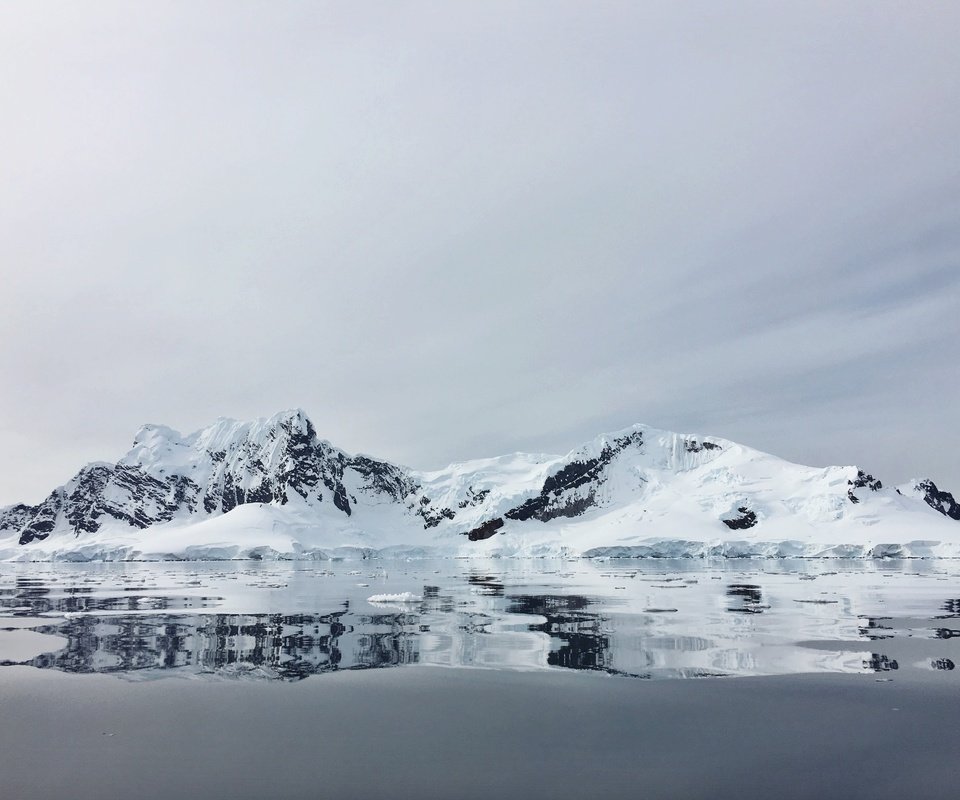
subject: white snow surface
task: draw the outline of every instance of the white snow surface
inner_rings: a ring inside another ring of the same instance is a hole
[[[60,517],[48,538],[20,546],[17,531],[0,530],[0,560],[35,560],[259,558],[317,559],[382,556],[512,557],[581,556],[960,557],[960,523],[930,508],[910,484],[897,488],[853,488],[857,466],[806,467],[720,438],[670,432],[637,425],[598,437],[565,455],[515,454],[454,464],[430,473],[400,468],[415,488],[400,500],[372,491],[361,474],[348,467],[342,481],[352,501],[350,516],[335,506],[331,492],[321,486],[308,498],[288,491],[289,502],[247,503],[222,514],[177,512],[172,520],[141,529],[109,517],[98,531],[77,533]],[[248,423],[225,419],[186,437],[164,426],[143,426],[120,465],[136,466],[157,479],[184,474],[201,485],[224,466],[210,455],[224,452],[235,467],[251,452],[271,470],[280,469],[282,437],[275,436],[279,420],[310,429],[304,412],[295,411]],[[504,515],[540,494],[545,482],[565,467],[610,454],[614,453],[585,483],[562,487],[563,503],[586,502],[580,514],[522,521]],[[504,523],[490,538],[471,542],[465,533],[498,518]],[[742,507],[756,514],[755,526],[733,531],[722,520],[737,518]],[[431,527],[425,527],[422,509],[450,511]],[[317,443],[335,455],[343,453],[325,442]]]

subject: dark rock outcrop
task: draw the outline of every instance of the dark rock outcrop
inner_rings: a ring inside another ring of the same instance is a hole
[[[65,500],[64,491],[58,488],[36,508],[36,513],[32,516],[24,527],[20,529],[19,544],[24,545],[36,540],[46,539],[55,528],[58,517]]]
[[[700,442],[694,439],[688,439],[685,444],[685,448],[687,452],[692,452],[696,453],[701,452],[704,450],[717,450],[721,449],[720,445],[711,442],[705,441]]]
[[[555,472],[547,476],[539,493],[505,512],[503,516],[508,519],[522,522],[533,519],[545,522],[560,517],[577,517],[596,505],[596,489],[606,481],[604,471],[617,455],[630,446],[641,448],[643,444],[642,432],[636,431],[605,444],[598,456],[570,461]],[[490,537],[495,530],[504,524],[502,517],[484,523],[465,533],[472,542]],[[487,527],[499,522],[494,528]]]
[[[491,537],[500,529],[505,525],[503,518],[497,518],[486,522],[464,534],[468,537],[470,541],[478,541],[487,539]]]
[[[0,531],[12,531],[21,532],[25,530],[29,524],[36,516],[39,510],[39,506],[33,506],[25,504],[16,504],[0,511]]]
[[[463,509],[472,506],[476,506],[483,502],[485,498],[489,495],[490,491],[489,489],[485,489],[478,491],[474,490],[471,485],[467,490],[467,497],[458,503],[458,508]]]
[[[520,521],[535,519],[545,522],[558,517],[572,517],[579,516],[595,504],[596,497],[595,490],[605,481],[604,468],[620,453],[629,446],[643,447],[642,433],[636,432],[605,445],[598,456],[581,460],[573,460],[546,478],[539,494],[504,514],[509,519]]]
[[[756,513],[745,506],[741,506],[737,509],[739,513],[738,517],[722,519],[722,522],[729,528],[734,530],[747,529],[754,527],[758,523]]]
[[[952,519],[960,521],[960,505],[949,492],[939,490],[933,480],[925,479],[916,485],[916,490],[922,492],[924,500],[931,508]]]
[[[882,488],[882,483],[871,475],[866,473],[862,470],[858,470],[857,479],[848,480],[848,487],[847,496],[850,502],[855,504],[861,502],[855,493],[856,489],[868,488],[872,491],[877,491]]]
[[[443,507],[439,508],[433,507],[431,499],[424,495],[420,500],[420,504],[416,512],[424,521],[424,528],[429,528],[436,527],[444,519],[453,519],[456,513],[451,509]]]

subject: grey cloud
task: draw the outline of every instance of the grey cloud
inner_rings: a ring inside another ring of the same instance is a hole
[[[960,10],[946,5],[905,8],[902,3],[655,3],[203,3],[97,3],[5,4],[0,11],[0,171],[0,375],[0,503],[37,499],[88,459],[116,459],[145,420],[192,430],[221,415],[252,417],[302,405],[325,436],[342,446],[423,467],[515,449],[564,450],[597,433],[636,422],[728,436],[800,462],[861,462],[893,481],[926,471],[946,486],[960,487],[956,447],[960,207],[960,58],[954,41]]]

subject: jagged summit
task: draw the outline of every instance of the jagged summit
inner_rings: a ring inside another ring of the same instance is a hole
[[[221,417],[210,426],[187,436],[163,425],[145,425],[136,433],[132,449],[115,464],[89,464],[33,510],[32,518],[20,529],[19,541],[23,545],[46,538],[58,529],[76,533],[94,533],[115,520],[139,529],[196,515],[223,515],[239,505],[251,503],[290,503],[320,504],[326,500],[347,515],[351,514],[351,500],[344,479],[347,470],[360,480],[351,489],[375,495],[386,493],[395,500],[410,489],[403,473],[391,465],[363,457],[353,458],[318,437],[306,413],[297,409],[247,423]],[[21,505],[5,524],[15,526],[29,516],[31,507]]]
[[[786,555],[906,553],[924,554],[949,550],[960,537],[960,506],[931,481],[917,481],[905,491],[885,488],[880,480],[858,467],[805,468],[721,438],[680,434],[639,425],[599,436],[563,456],[516,454],[453,464],[442,470],[420,472],[368,456],[350,455],[321,438],[304,410],[295,409],[248,422],[225,418],[186,436],[164,425],[144,425],[137,431],[131,449],[116,463],[90,463],[36,507],[22,504],[0,510],[0,557],[99,557],[249,555],[256,552],[302,557],[352,546],[368,553],[388,547],[439,548],[442,552],[517,555],[601,552],[609,555],[744,554]]]

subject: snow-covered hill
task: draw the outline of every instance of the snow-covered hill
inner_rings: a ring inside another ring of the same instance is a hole
[[[320,438],[304,412],[293,410],[249,423],[225,419],[186,437],[164,426],[145,426],[137,433],[131,450],[116,464],[91,463],[37,506],[17,505],[0,509],[0,559],[23,559],[296,557],[305,558],[376,554],[657,556],[960,556],[960,503],[928,479],[892,489],[858,467],[805,468],[723,439],[672,433],[641,425],[601,436],[563,456],[520,454],[458,463],[436,472],[420,472],[365,456],[351,456]]]

